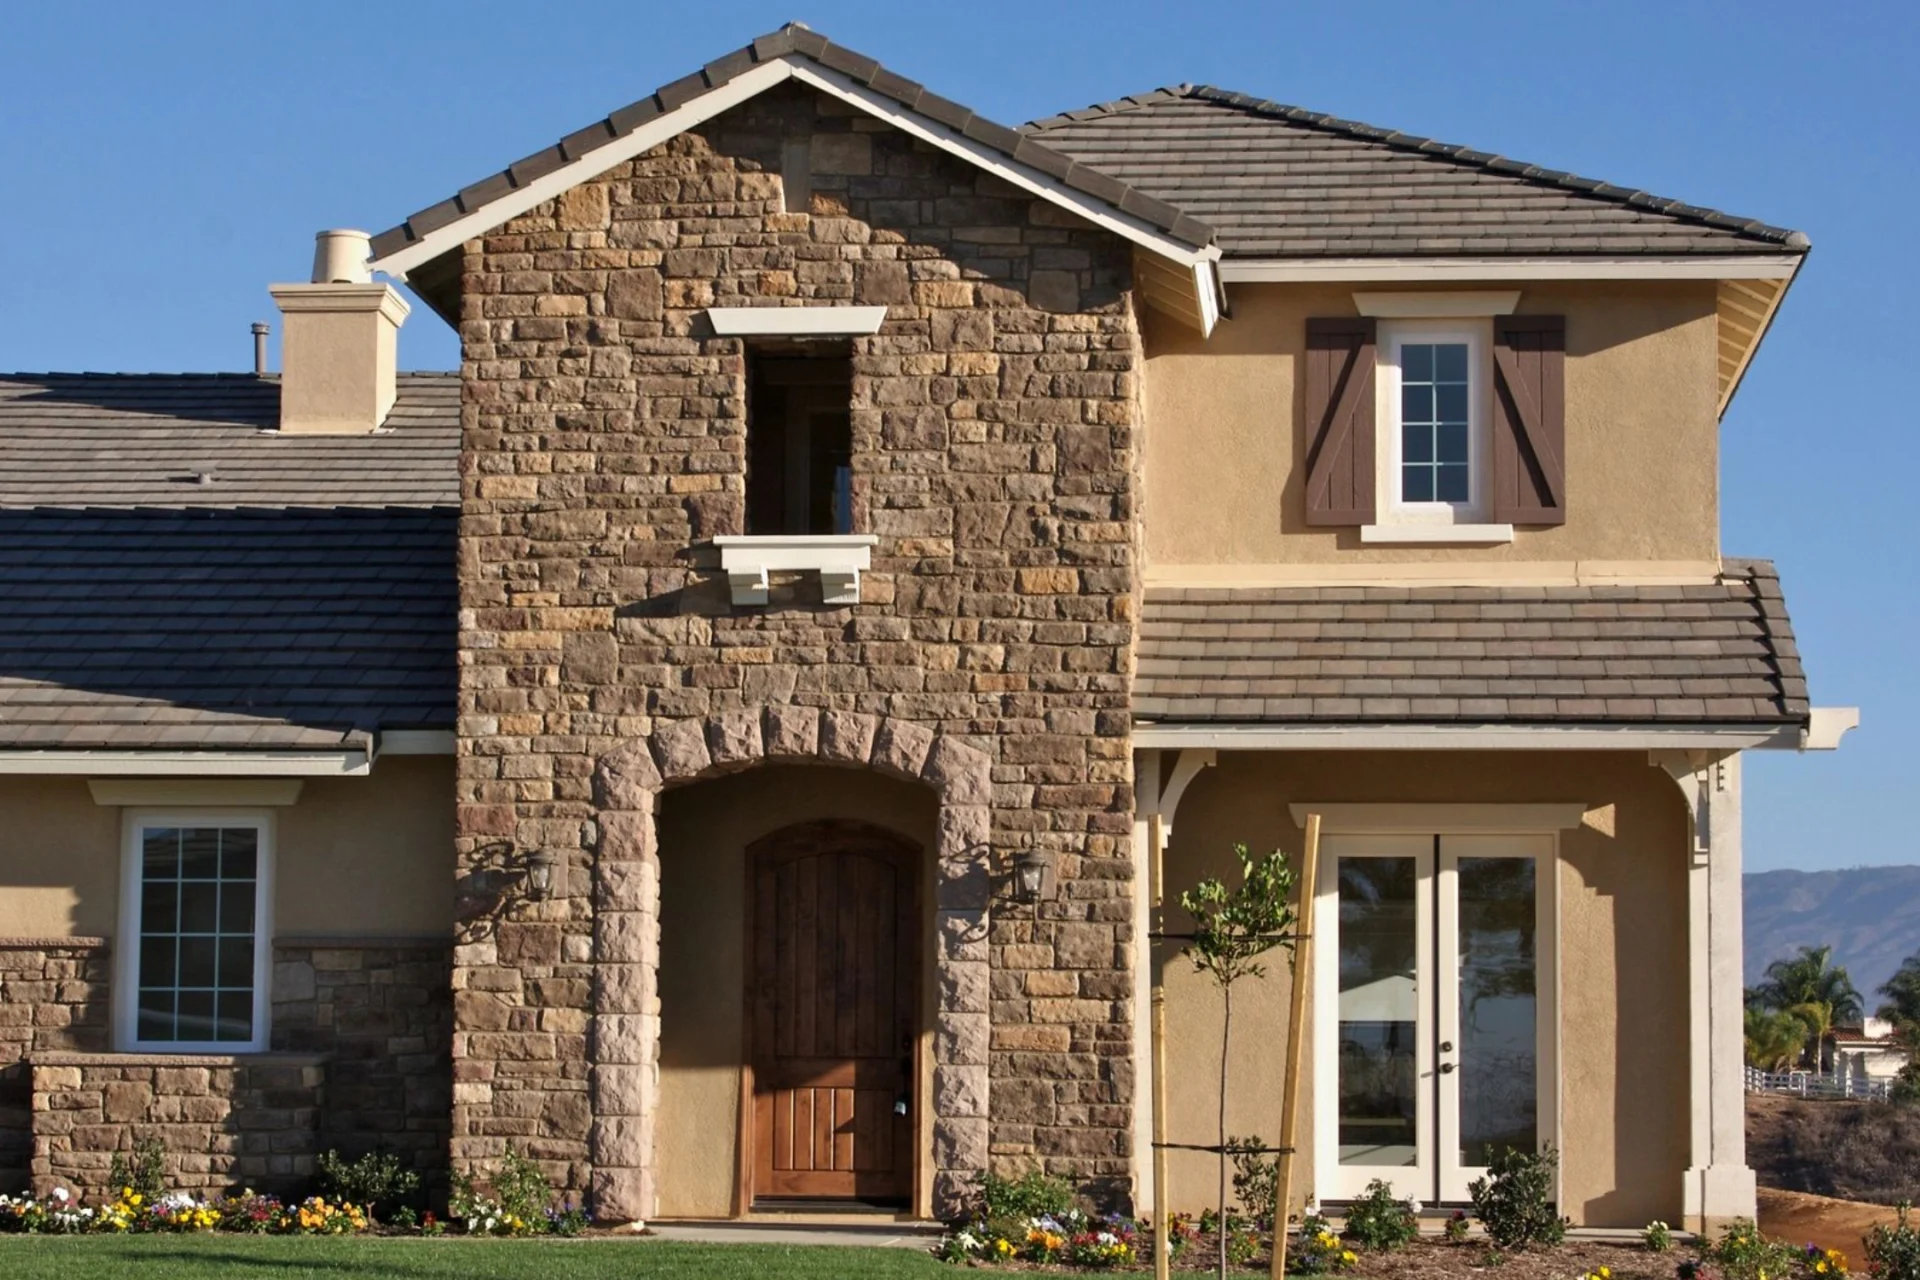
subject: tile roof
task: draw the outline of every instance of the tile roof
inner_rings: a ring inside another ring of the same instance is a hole
[[[703,96],[758,65],[783,58],[800,57],[846,77],[933,122],[1133,216],[1196,248],[1212,243],[1213,230],[1180,209],[1087,166],[1017,130],[1001,125],[882,67],[876,60],[840,45],[799,23],[789,23],[583,128],[372,237],[372,254],[376,260],[393,254],[433,232]]]
[[[1449,144],[1378,128],[1207,86],[1180,85],[1030,123],[1022,132],[1211,225],[1226,256],[1266,258],[1780,253],[1805,251],[1808,241],[1801,233]]]
[[[0,374],[0,507],[57,506],[226,507],[457,505],[460,379],[453,373],[402,373],[398,381],[398,398],[384,430],[365,436],[281,435],[277,433],[279,381],[246,374]]]
[[[1134,703],[1137,719],[1168,722],[1365,723],[1795,724],[1809,719],[1807,687],[1775,569],[1767,561],[1727,561],[1717,583],[1683,586],[1149,589],[1143,615]]]
[[[338,749],[363,744],[372,729],[452,726],[456,647],[455,510],[441,506],[392,509],[88,510],[46,508],[0,512],[0,749]]]

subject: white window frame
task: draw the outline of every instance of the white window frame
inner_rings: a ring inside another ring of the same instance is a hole
[[[272,920],[275,820],[271,810],[223,808],[196,809],[148,808],[126,810],[123,817],[123,845],[118,936],[115,945],[113,1012],[116,1048],[123,1052],[232,1055],[267,1051],[270,1041]],[[255,889],[252,1039],[245,1041],[142,1041],[138,1034],[140,925],[144,830],[159,827],[243,827],[255,830],[257,843]]]
[[[1378,477],[1377,506],[1382,524],[1434,526],[1476,525],[1483,523],[1490,486],[1488,469],[1491,440],[1491,321],[1484,319],[1383,321],[1379,321],[1376,411],[1377,455],[1382,461]],[[1406,501],[1401,498],[1404,436],[1402,418],[1402,349],[1417,344],[1465,344],[1468,349],[1469,400],[1468,449],[1469,497],[1464,503]]]

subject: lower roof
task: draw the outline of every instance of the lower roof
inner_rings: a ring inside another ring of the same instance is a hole
[[[1143,614],[1134,702],[1136,720],[1172,723],[1311,725],[1804,725],[1811,715],[1806,683],[1776,572],[1767,560],[1727,561],[1718,582],[1684,586],[1149,589]]]
[[[380,729],[449,727],[453,722],[456,640],[455,510],[441,509],[124,510],[48,508],[0,511],[0,730],[3,750],[362,750]]]

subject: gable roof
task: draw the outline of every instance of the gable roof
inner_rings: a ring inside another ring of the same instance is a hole
[[[397,380],[397,398],[382,430],[364,435],[279,434],[279,378],[246,374],[0,374],[0,507],[54,506],[225,507],[351,506],[364,507],[458,505],[460,381],[456,373],[401,373]]]
[[[1022,132],[1208,223],[1228,258],[1600,255],[1608,256],[1801,254],[1809,245],[1801,233],[1566,173],[1208,86],[1183,84],[1028,123]]]
[[[1190,263],[1208,258],[1213,230],[1178,208],[1096,170],[1016,130],[994,122],[797,23],[790,23],[622,108],[372,237],[373,267],[400,276],[460,243],[786,79],[799,78],[1053,201],[1094,217],[1137,243]]]
[[[1178,723],[1355,724],[1460,724],[1805,725],[1811,716],[1806,682],[1774,566],[1765,560],[1728,560],[1715,583],[1541,588],[1497,587],[1148,589],[1143,613],[1134,709],[1138,719]]]

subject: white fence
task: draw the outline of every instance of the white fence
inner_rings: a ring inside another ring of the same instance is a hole
[[[1745,1068],[1746,1091],[1794,1095],[1812,1098],[1888,1100],[1888,1081],[1817,1074],[1804,1071],[1792,1071],[1771,1073],[1749,1066]]]

